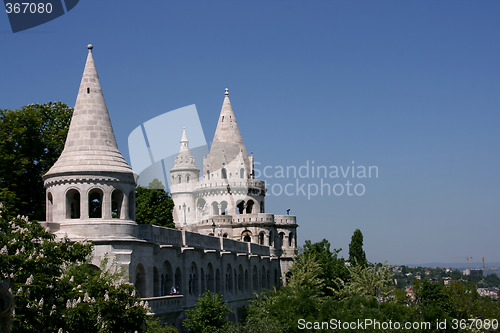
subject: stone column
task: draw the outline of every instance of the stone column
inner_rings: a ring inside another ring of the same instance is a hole
[[[81,214],[80,215],[80,219],[87,220],[89,219],[89,209],[88,192],[85,190],[87,189],[82,189],[80,197],[80,201],[81,205],[80,206],[80,210]]]
[[[103,189],[102,208],[102,216],[103,218],[108,220],[112,219],[112,213],[111,215],[112,205],[112,193],[108,188],[104,188],[106,189]]]

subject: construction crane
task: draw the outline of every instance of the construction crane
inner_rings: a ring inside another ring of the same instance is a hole
[[[467,265],[469,276],[470,274],[470,264],[469,260],[473,258],[468,256],[464,258],[468,259],[467,260]]]
[[[464,257],[454,257],[457,258],[466,258],[467,260],[467,270],[469,276],[470,274],[470,259],[472,259],[472,257],[471,256],[468,256]]]

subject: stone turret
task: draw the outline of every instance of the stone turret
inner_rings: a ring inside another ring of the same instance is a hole
[[[171,184],[170,188],[172,197],[174,201],[175,205],[173,212],[174,220],[178,228],[193,223],[196,217],[195,201],[193,194],[196,184],[198,183],[200,170],[196,166],[194,157],[191,154],[189,150],[189,141],[188,141],[185,128],[183,128],[183,132],[180,144],[180,149],[179,153],[175,158],[174,167],[170,170],[171,178]]]
[[[134,173],[123,157],[118,149],[96,68],[92,52],[93,46],[88,44],[88,55],[67,137],[63,151],[55,164],[43,177],[47,198],[47,221],[50,228],[60,236],[68,235],[73,239],[85,238],[94,239],[101,237],[130,237],[125,228],[119,230],[116,224],[134,224],[135,206],[135,184]],[[96,233],[96,226],[100,231]]]
[[[263,181],[253,180],[253,156],[248,156],[229,97],[228,89],[226,88],[223,102],[210,152],[203,162],[204,172],[203,183],[197,189],[196,197],[200,198],[197,202],[198,212],[205,204],[208,209],[203,210],[203,216],[197,216],[200,218],[218,215],[237,215],[245,212],[254,213],[262,212],[264,205],[265,186]]]

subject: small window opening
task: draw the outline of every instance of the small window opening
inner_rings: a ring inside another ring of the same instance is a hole
[[[91,88],[87,87],[87,94],[90,94],[90,89]]]

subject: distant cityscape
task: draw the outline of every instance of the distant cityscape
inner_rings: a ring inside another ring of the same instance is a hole
[[[392,266],[392,272],[394,273],[393,280],[396,288],[405,290],[407,295],[411,300],[415,300],[414,289],[415,284],[420,283],[426,280],[432,283],[442,283],[447,286],[453,281],[469,282],[474,284],[479,295],[489,297],[493,299],[498,299],[500,287],[500,266],[496,262],[494,266],[486,266],[478,268],[478,266],[483,264],[475,264],[470,263],[469,265],[451,264],[447,267],[439,267],[444,265],[430,267],[420,266]]]

